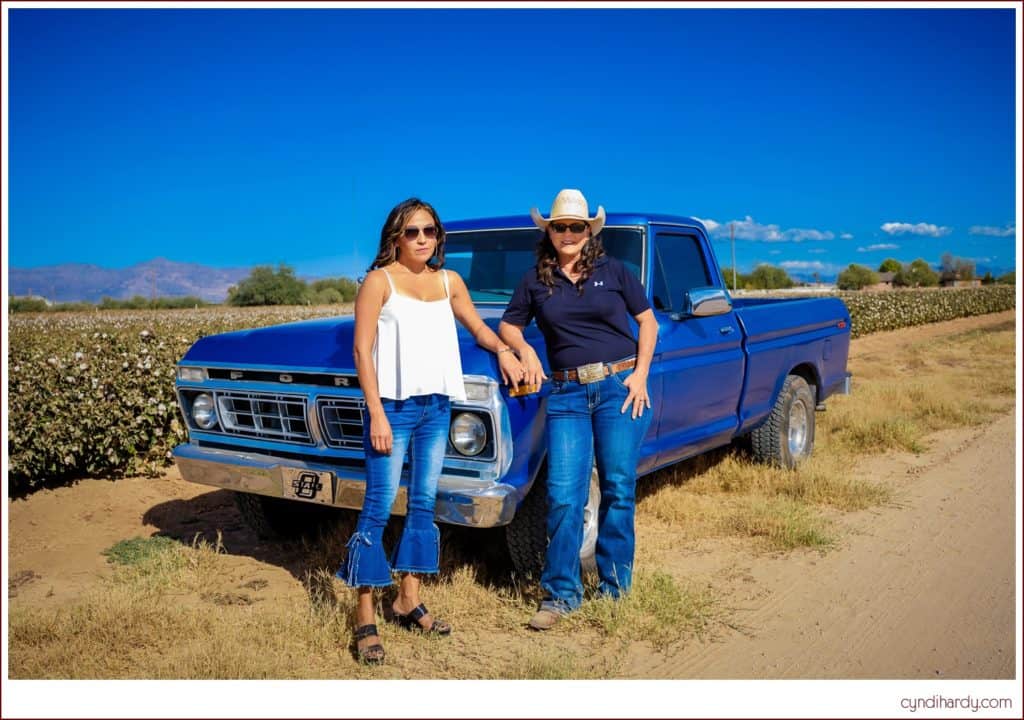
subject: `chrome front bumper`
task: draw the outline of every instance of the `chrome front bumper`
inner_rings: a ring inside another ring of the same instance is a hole
[[[186,481],[237,491],[284,498],[284,471],[289,470],[305,470],[332,473],[333,481],[328,500],[325,504],[341,508],[358,509],[362,507],[365,490],[365,475],[360,468],[341,467],[257,454],[203,448],[193,444],[184,444],[174,448],[173,455],[183,477]],[[519,499],[516,487],[500,483],[494,483],[455,476],[443,476],[439,479],[435,515],[437,521],[464,526],[490,527],[508,524],[513,518]],[[392,510],[393,515],[406,515],[407,487],[401,485]]]

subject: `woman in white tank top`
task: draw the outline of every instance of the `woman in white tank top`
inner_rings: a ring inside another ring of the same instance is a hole
[[[455,320],[466,326],[480,346],[496,353],[503,380],[508,384],[520,383],[525,373],[516,356],[481,319],[459,274],[443,269],[445,232],[433,207],[413,197],[393,208],[382,229],[378,254],[356,297],[354,355],[359,382],[365,396],[364,447],[366,454],[366,495],[355,532],[348,542],[348,553],[336,576],[358,590],[355,626],[358,658],[367,663],[382,663],[385,655],[376,632],[373,588],[392,585],[391,571],[402,574],[390,619],[409,630],[448,636],[452,627],[432,617],[420,600],[418,574],[438,573],[439,531],[434,521],[434,504],[447,442],[451,399],[466,399]],[[410,471],[407,512],[403,533],[390,561],[380,541],[399,487],[402,466],[408,452]]]

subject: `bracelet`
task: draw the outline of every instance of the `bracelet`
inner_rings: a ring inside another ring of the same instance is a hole
[[[511,346],[507,346],[503,348],[496,351],[496,355],[499,355],[504,352],[513,352],[513,348]]]

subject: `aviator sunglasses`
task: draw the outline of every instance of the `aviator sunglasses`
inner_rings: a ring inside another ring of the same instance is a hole
[[[405,239],[409,241],[415,240],[421,231],[427,239],[434,239],[437,235],[437,227],[434,225],[431,225],[420,228],[413,226],[406,227],[403,234]]]
[[[550,226],[553,231],[557,233],[563,233],[570,230],[573,233],[582,233],[587,226],[586,223],[580,222],[576,222],[569,224],[557,222],[552,222]]]

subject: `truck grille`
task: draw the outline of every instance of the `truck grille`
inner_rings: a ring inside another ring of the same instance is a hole
[[[319,417],[325,440],[330,447],[356,449],[363,449],[363,432],[365,401],[361,398],[352,398],[333,398],[319,399],[317,404]]]
[[[217,392],[218,416],[226,433],[242,436],[308,444],[313,444],[306,418],[305,399],[300,396],[253,392],[232,392]]]

